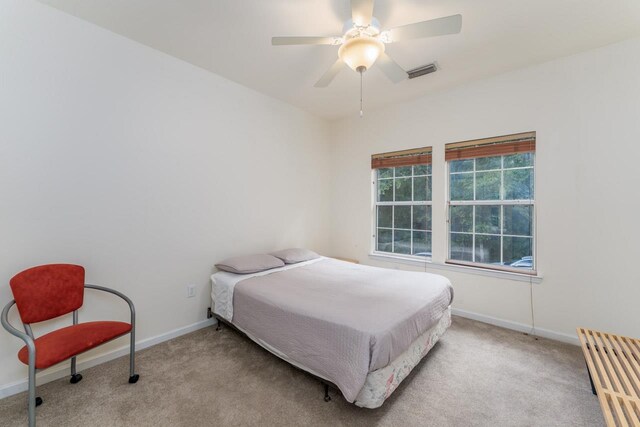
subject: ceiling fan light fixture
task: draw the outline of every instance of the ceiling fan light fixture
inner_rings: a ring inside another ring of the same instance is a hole
[[[384,44],[376,38],[364,36],[347,39],[340,47],[338,53],[339,58],[352,69],[359,72],[370,68],[385,50]]]

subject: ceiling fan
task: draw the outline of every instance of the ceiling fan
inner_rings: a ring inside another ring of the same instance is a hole
[[[299,37],[272,37],[272,45],[329,45],[340,46],[338,52],[338,59],[313,86],[321,88],[327,87],[339,72],[343,69],[345,64],[361,74],[368,69],[375,63],[392,82],[396,83],[409,77],[407,72],[385,53],[385,44],[412,39],[460,33],[463,18],[460,14],[401,26],[387,30],[382,30],[379,22],[373,15],[374,0],[351,0],[352,18],[344,23],[342,36],[318,37],[303,36]]]

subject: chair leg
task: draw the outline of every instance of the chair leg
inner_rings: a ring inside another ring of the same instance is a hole
[[[28,390],[28,423],[29,427],[35,427],[36,418],[35,417],[35,409],[38,405],[37,400],[42,404],[42,398],[36,398],[36,387],[35,378],[36,374],[35,369],[35,351],[29,353],[29,367]]]
[[[130,339],[131,337],[130,346],[130,372],[129,383],[133,384],[137,382],[139,378],[139,375],[135,373],[135,322],[132,326],[131,334]]]
[[[75,384],[79,382],[83,378],[81,374],[77,374],[76,369],[76,358],[75,356],[71,358],[71,377],[70,382],[71,384]]]

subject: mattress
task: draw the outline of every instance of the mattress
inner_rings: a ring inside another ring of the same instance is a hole
[[[337,385],[347,401],[356,402],[370,374],[391,365],[407,351],[425,334],[438,325],[447,314],[453,295],[449,281],[444,277],[430,274],[383,269],[353,264],[327,258],[323,258],[252,275],[233,275],[217,273],[213,275],[214,312],[229,321],[275,354],[308,371]],[[230,300],[233,306],[230,319],[228,306]],[[224,295],[223,301],[216,300],[216,295]]]

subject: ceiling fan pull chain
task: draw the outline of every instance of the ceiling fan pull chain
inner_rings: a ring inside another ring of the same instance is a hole
[[[363,116],[363,72],[364,71],[360,70],[360,118],[364,117]]]

